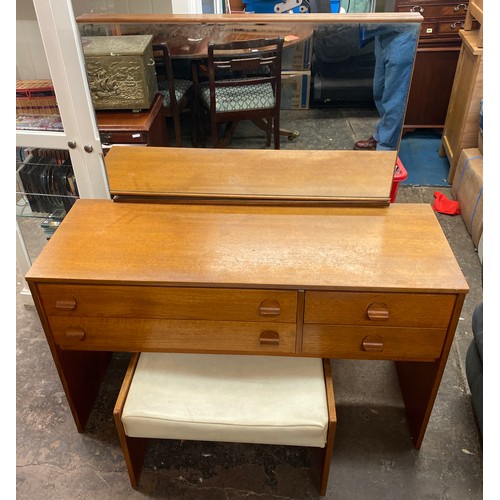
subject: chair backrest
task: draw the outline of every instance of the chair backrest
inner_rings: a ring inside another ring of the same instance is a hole
[[[220,44],[209,42],[208,47],[208,77],[210,88],[210,107],[216,110],[215,101],[216,94],[215,89],[219,87],[237,87],[264,84],[268,83],[272,86],[275,98],[274,108],[279,109],[281,98],[281,66],[284,37],[236,41]]]
[[[171,57],[169,49],[166,44],[153,44],[153,53],[158,83],[160,88],[163,81],[165,83],[169,93],[170,101],[170,107],[175,108],[177,106],[177,102],[175,92],[174,76]]]

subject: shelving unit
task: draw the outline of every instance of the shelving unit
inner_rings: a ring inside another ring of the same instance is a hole
[[[478,30],[471,31],[461,30],[460,35],[463,40],[455,77],[446,120],[444,127],[440,151],[441,156],[446,155],[450,163],[448,182],[452,184],[459,157],[463,149],[478,147],[480,103],[483,94],[483,49],[477,45],[481,35]]]
[[[35,151],[42,151],[46,160],[51,158],[57,165],[58,159],[65,158],[71,165],[78,189],[78,196],[85,198],[109,198],[109,192],[103,159],[103,154],[84,67],[82,50],[71,1],[33,0],[33,2],[23,2],[16,15],[27,17],[18,19],[19,25],[17,44],[21,52],[29,52],[34,58],[40,58],[39,42],[41,38],[57,101],[61,123],[60,130],[35,130],[27,128],[16,128],[16,173],[22,169],[28,155]],[[57,228],[57,222],[64,214],[55,207],[76,196],[55,191],[47,193],[39,188],[28,188],[18,179],[16,197],[16,255],[19,274],[24,276],[43,248],[52,229]],[[32,34],[29,39],[21,37],[24,30],[23,20],[29,29],[39,28],[40,38]],[[53,200],[55,211],[45,210],[50,205],[36,204],[36,200],[48,197]],[[25,304],[31,304],[33,299],[25,283],[21,293]],[[23,69],[18,70],[18,79],[35,79],[36,75],[19,74]],[[32,23],[36,18],[36,28]],[[28,202],[33,199],[33,206]]]

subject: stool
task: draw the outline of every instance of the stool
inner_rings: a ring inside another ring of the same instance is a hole
[[[170,353],[135,353],[131,359],[114,410],[114,417],[132,488],[137,489],[144,459],[147,438],[248,443],[316,447],[321,449],[322,463],[320,493],[323,497],[326,492],[336,425],[336,416],[330,363],[328,359],[270,356]]]

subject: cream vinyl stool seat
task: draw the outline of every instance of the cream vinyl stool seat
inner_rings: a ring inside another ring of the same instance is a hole
[[[114,416],[132,487],[138,488],[147,438],[229,442],[317,447],[323,455],[320,488],[320,494],[325,496],[336,425],[336,416],[330,364],[328,359],[270,356],[164,353],[133,354],[114,409]]]

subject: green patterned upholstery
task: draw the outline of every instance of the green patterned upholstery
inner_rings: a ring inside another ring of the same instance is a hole
[[[275,104],[274,92],[270,83],[264,83],[257,85],[245,85],[237,87],[219,87],[215,89],[216,101],[216,112],[223,112],[244,110],[253,109],[260,109],[273,108]],[[201,85],[201,96],[206,106],[210,107],[210,90],[208,84]]]
[[[176,100],[179,102],[182,100],[189,90],[193,83],[189,80],[179,79],[175,79],[174,82]],[[168,88],[168,85],[166,81],[162,81],[158,83],[158,91],[164,95],[164,106],[168,108],[170,105],[170,96]]]

